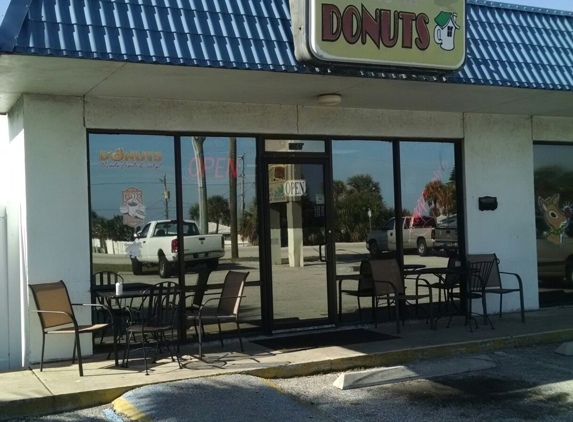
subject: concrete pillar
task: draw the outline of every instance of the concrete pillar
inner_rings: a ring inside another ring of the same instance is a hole
[[[281,254],[281,239],[280,216],[280,208],[282,204],[269,204],[270,210],[270,227],[271,249],[271,257],[272,265],[282,265]]]

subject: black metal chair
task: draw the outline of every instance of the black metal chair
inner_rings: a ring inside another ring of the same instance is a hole
[[[155,355],[152,362],[155,363],[160,350],[161,344],[165,346],[170,354],[172,361],[175,361],[174,353],[180,368],[182,367],[178,352],[179,348],[179,339],[177,334],[175,353],[170,348],[166,333],[170,332],[173,340],[174,333],[178,333],[176,324],[178,320],[179,305],[179,301],[181,294],[178,284],[173,282],[163,282],[150,286],[143,294],[143,300],[135,316],[133,310],[128,309],[133,316],[127,327],[127,341],[123,359],[123,366],[128,367],[130,352],[130,346],[131,338],[139,335],[141,339],[141,344],[144,356],[146,375],[149,375],[147,359],[148,356],[146,344],[154,343],[155,349]]]
[[[450,293],[450,297],[453,304],[453,299],[457,298],[465,302],[466,311],[465,315],[466,319],[466,323],[469,323],[470,329],[473,332],[471,325],[471,320],[474,320],[477,329],[479,327],[473,315],[477,313],[474,313],[472,305],[474,300],[481,299],[482,303],[482,310],[485,324],[489,323],[492,329],[494,328],[493,324],[487,313],[487,307],[485,287],[493,267],[494,261],[489,259],[480,261],[478,256],[467,256],[466,264],[469,271],[466,277],[467,281],[465,288],[460,287],[460,291]],[[453,314],[448,323],[449,328]],[[474,261],[469,261],[471,257]]]
[[[202,304],[197,314],[186,314],[188,324],[188,328],[193,324],[199,343],[199,358],[202,359],[202,334],[204,331],[203,326],[207,324],[218,324],[221,345],[223,348],[223,340],[222,336],[221,323],[235,322],[237,328],[240,344],[241,351],[244,352],[239,323],[239,310],[246,279],[250,272],[245,272],[229,271],[226,275],[220,297],[209,299]],[[214,300],[219,301],[216,310],[206,309],[205,305]]]
[[[499,265],[500,261],[497,257],[495,253],[491,254],[469,255],[467,260],[478,260],[480,261],[491,260],[493,263],[492,269],[489,276],[485,282],[485,294],[497,294],[500,298],[499,317],[502,318],[503,298],[505,294],[514,293],[519,293],[520,297],[520,302],[521,320],[523,324],[525,321],[524,306],[523,283],[521,277],[517,273],[503,272],[499,270]],[[502,283],[502,275],[514,277],[518,287],[507,287],[507,284]]]
[[[433,307],[431,289],[428,281],[420,278],[419,280],[424,282],[427,289],[427,293],[423,294],[407,294],[404,282],[404,278],[396,259],[385,259],[383,260],[373,260],[367,261],[370,268],[371,279],[374,287],[374,313],[375,327],[377,327],[377,310],[379,305],[382,300],[386,301],[388,308],[393,303],[395,307],[397,333],[400,333],[400,307],[404,306],[402,322],[405,323],[407,305],[413,304],[415,306],[420,299],[428,299],[429,303],[428,319],[431,330],[434,326],[433,319]]]
[[[212,270],[205,267],[199,271],[197,277],[197,281],[195,286],[193,286],[193,293],[186,295],[185,311],[193,313],[194,311],[198,311],[203,303],[203,299],[206,293],[206,287]],[[188,303],[188,299],[192,299],[190,304]]]
[[[117,332],[120,333],[120,337],[122,337],[123,328],[129,316],[129,312],[120,304],[118,300],[114,300],[107,298],[96,296],[96,300],[98,304],[107,306],[111,312],[113,320],[110,320],[108,311],[101,307],[96,309],[96,314],[98,322],[101,320],[105,323],[111,323],[124,324],[117,327]],[[124,283],[123,277],[118,273],[110,271],[101,271],[93,274],[92,277],[92,287],[113,286],[119,282]],[[102,330],[100,341],[101,344],[107,331],[107,328]]]
[[[357,301],[360,321],[362,321],[362,312],[360,298],[368,297],[372,302],[372,308],[374,308],[374,290],[371,278],[370,269],[368,262],[368,260],[362,260],[360,267],[360,274],[358,280],[354,277],[337,276],[339,283],[338,290],[339,294],[338,301],[338,314],[339,322],[342,322],[342,300],[343,294],[356,297]],[[343,281],[354,281],[354,288],[343,288]],[[358,283],[356,286],[356,280]]]

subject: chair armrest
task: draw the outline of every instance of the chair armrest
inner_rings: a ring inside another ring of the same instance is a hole
[[[382,283],[389,284],[392,288],[394,292],[394,295],[398,295],[398,291],[396,286],[393,282],[381,280],[372,280],[373,283]]]
[[[519,274],[510,272],[504,272],[500,271],[499,273],[500,275],[503,274],[511,275],[516,277],[519,287],[520,290],[523,291],[523,285],[522,280]],[[501,277],[500,278],[500,287],[504,288],[503,287]]]
[[[358,279],[348,278],[340,278],[338,281],[338,290],[341,291],[342,289],[342,282],[345,281],[352,281],[356,283],[360,282],[359,281]]]
[[[211,298],[207,300],[203,303],[199,309],[198,316],[199,320],[201,318],[201,314],[206,304],[212,301],[217,300],[219,301],[223,299],[231,299],[242,298],[247,297],[244,295],[240,295],[242,296],[227,296],[223,297]]]
[[[419,274],[418,277],[416,279],[416,283],[417,287],[426,287],[431,293],[431,288],[432,288],[428,280],[423,278],[422,277],[421,279]],[[422,284],[418,285],[419,281],[423,281],[425,284],[426,285]]]
[[[31,310],[32,312],[39,313],[44,313],[61,314],[66,315],[70,318],[71,322],[67,323],[62,324],[62,325],[73,324],[75,329],[77,330],[78,329],[78,325],[74,315],[64,311],[59,311],[39,310]]]
[[[112,322],[113,320],[113,314],[110,306],[105,304],[93,304],[91,303],[89,304],[73,303],[70,305],[75,306],[82,306],[98,308],[102,308],[106,310],[109,314]]]

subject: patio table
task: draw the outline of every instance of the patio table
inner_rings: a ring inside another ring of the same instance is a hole
[[[467,285],[459,281],[470,275],[478,272],[477,268],[472,268],[465,266],[458,267],[430,267],[412,270],[408,274],[419,277],[423,275],[433,275],[438,279],[438,283],[429,286],[432,290],[433,288],[444,290],[447,294],[445,296],[446,306],[445,308],[448,312],[447,304],[450,302],[454,310],[453,312],[437,314],[436,320],[433,328],[436,329],[437,321],[444,316],[464,315],[467,320],[473,320],[477,322],[473,316],[467,312],[468,308],[465,303],[468,299],[467,294],[468,289]],[[456,307],[451,292],[456,287],[460,287],[460,296],[462,303],[459,310]],[[446,278],[448,275],[456,277],[456,281],[452,283],[446,283]],[[438,311],[438,313],[441,309],[441,302]],[[416,283],[416,289],[419,287]],[[471,321],[470,328],[471,330]]]

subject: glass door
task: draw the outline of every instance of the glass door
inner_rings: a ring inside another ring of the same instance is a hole
[[[268,194],[265,199],[266,215],[266,236],[268,243],[267,266],[271,281],[269,287],[269,307],[272,312],[272,330],[294,327],[334,323],[335,309],[335,298],[332,280],[334,275],[330,258],[333,257],[332,231],[328,222],[331,217],[328,210],[330,186],[327,160],[297,159],[267,159],[264,167],[267,172]]]

